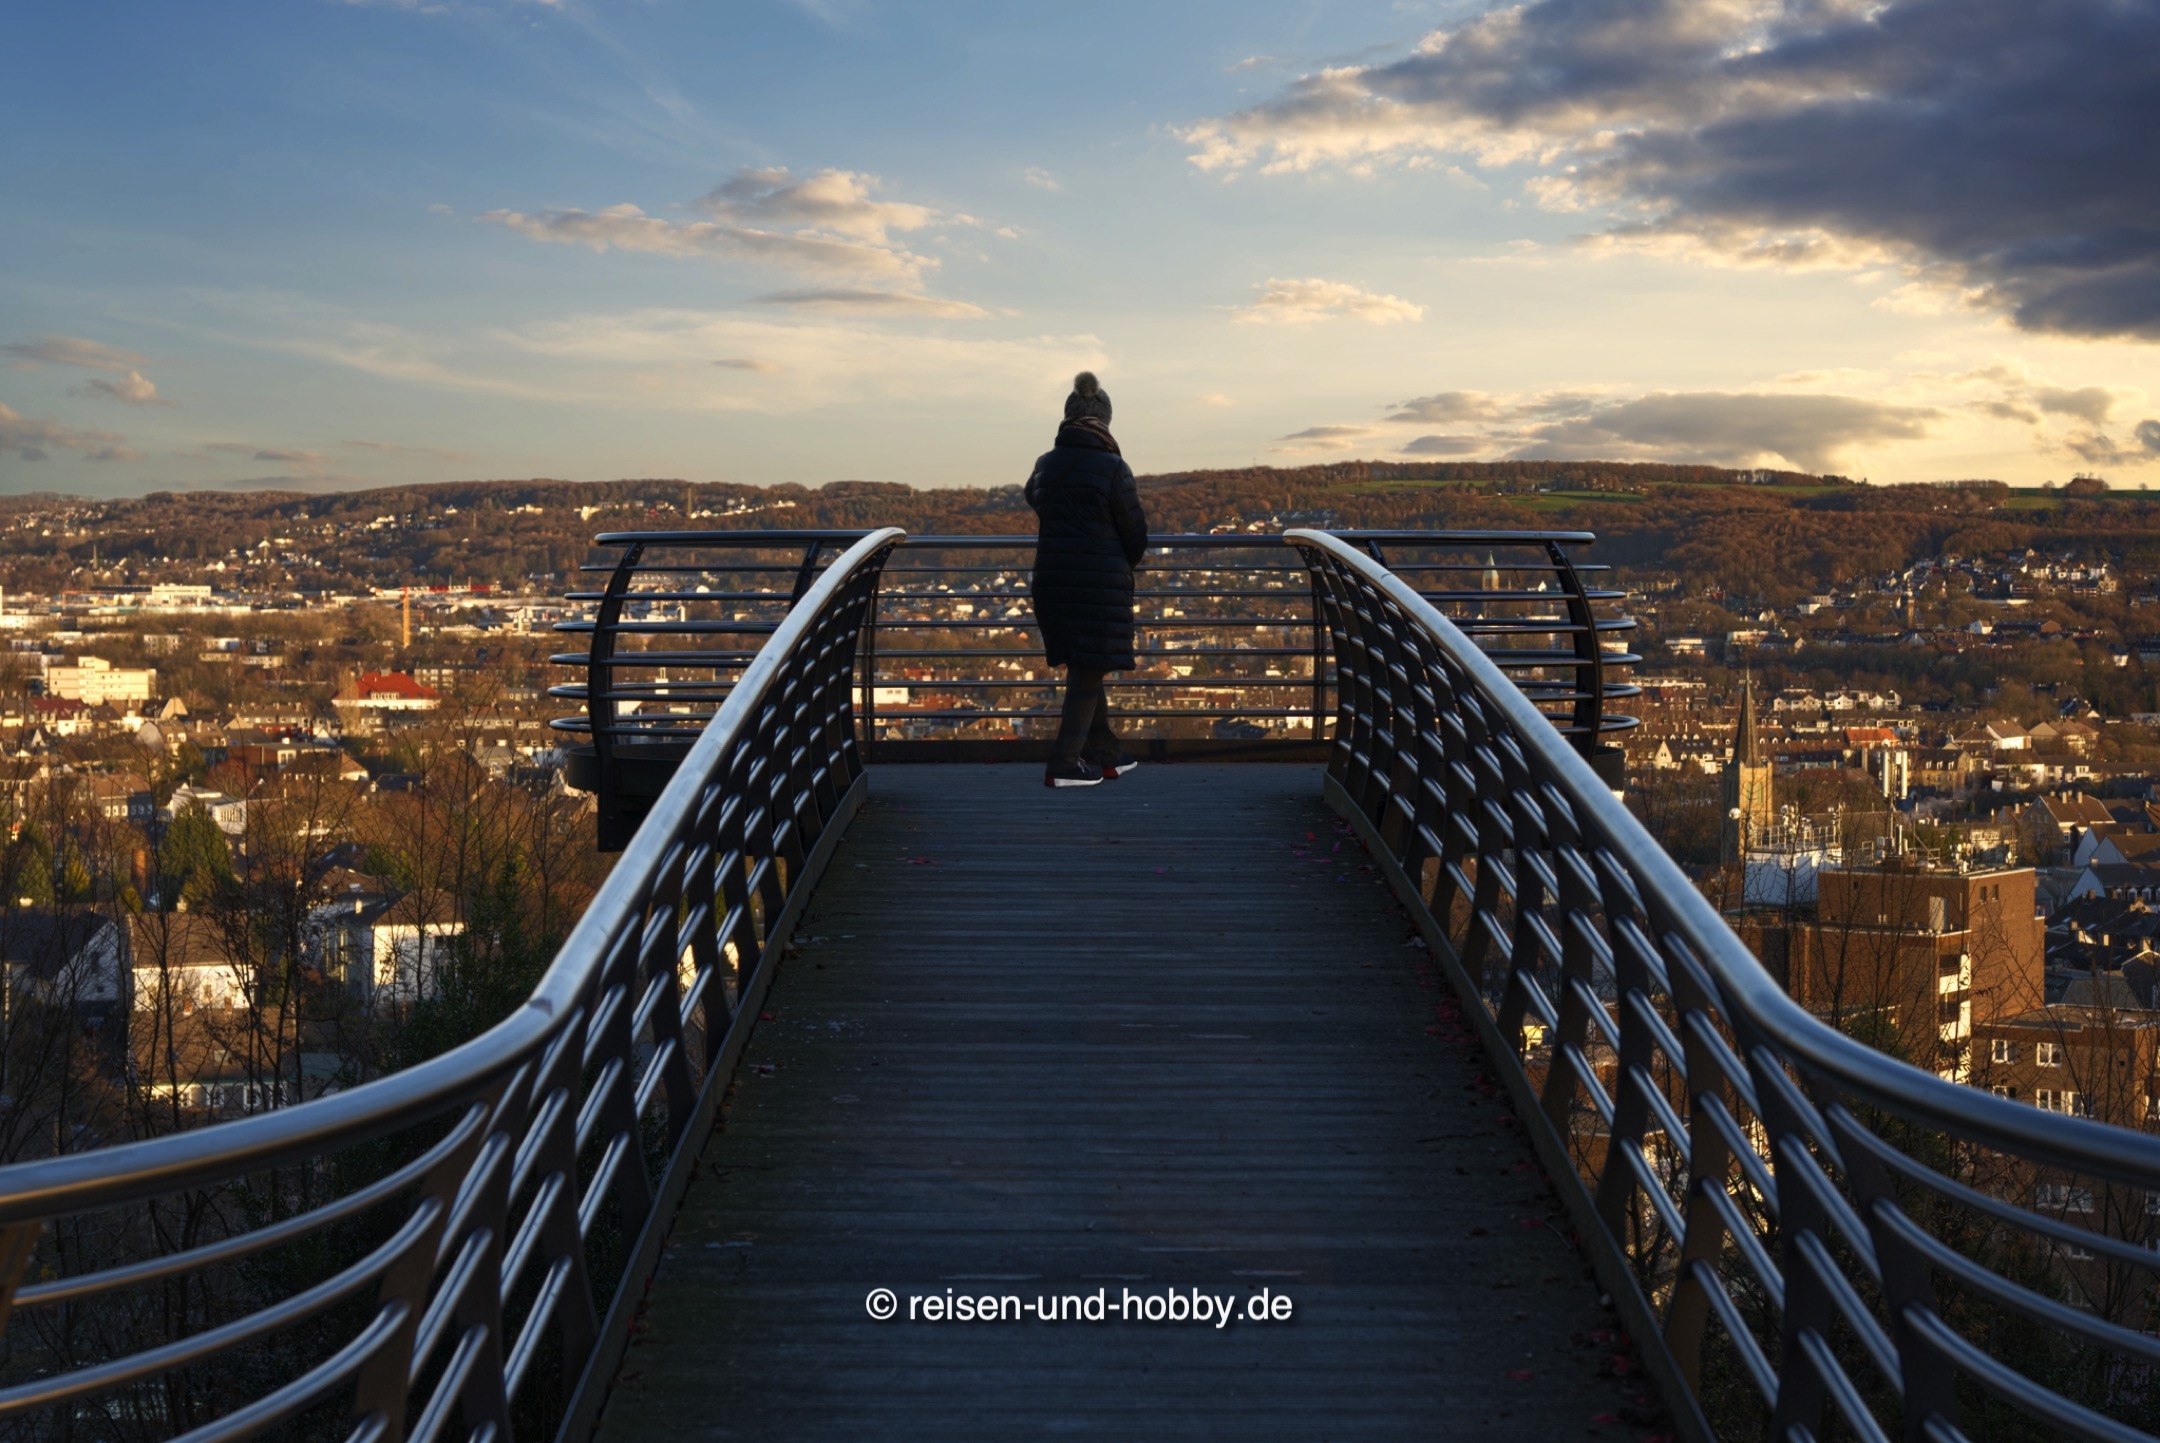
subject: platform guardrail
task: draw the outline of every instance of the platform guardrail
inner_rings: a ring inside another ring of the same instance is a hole
[[[1287,534],[1317,578],[1335,647],[1340,703],[1326,792],[1378,860],[1442,964],[1612,1297],[1691,1437],[1771,1440],[2149,1439],[2160,1422],[2160,1256],[2151,1226],[2119,1226],[2160,1212],[2160,1137],[2045,1110],[1949,1080],[1880,1052],[1797,1005],[1590,767],[1471,638],[1399,577],[1336,536],[1300,529]]]

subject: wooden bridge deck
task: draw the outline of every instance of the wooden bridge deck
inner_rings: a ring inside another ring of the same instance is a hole
[[[722,1127],[708,1144],[601,1423],[605,1440],[1022,1440],[1640,1439],[1663,1430],[1643,1385],[1613,1360],[1612,1324],[1544,1181],[1487,1080],[1474,1038],[1429,1032],[1444,991],[1391,897],[1321,801],[1317,767],[1251,764],[1154,766],[1090,791],[1048,791],[1030,766],[882,766],[769,997]],[[1293,1317],[1281,1322],[907,1321],[911,1295],[1094,1296],[1124,1293],[1288,1297]],[[879,1286],[898,1294],[901,1319],[874,1322],[864,1300]]]

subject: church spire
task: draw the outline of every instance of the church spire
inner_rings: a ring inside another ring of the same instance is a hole
[[[1735,740],[1734,761],[1747,765],[1760,765],[1763,759],[1751,675],[1745,675],[1743,682],[1743,691]]]

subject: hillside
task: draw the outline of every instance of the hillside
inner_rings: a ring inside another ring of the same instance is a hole
[[[1172,473],[1140,478],[1153,526],[1160,532],[1303,524],[1387,528],[1564,527],[1598,532],[1600,557],[1632,570],[1670,572],[1696,588],[1760,595],[1772,603],[1934,556],[2034,547],[2117,561],[2134,574],[2160,570],[2160,501],[2081,480],[2059,490],[2015,490],[1991,481],[1874,488],[1836,477],[1600,462],[1449,464],[1351,462],[1323,466]],[[456,483],[333,494],[193,492],[105,502],[37,495],[0,501],[0,584],[15,592],[157,580],[313,591],[468,579],[503,586],[558,584],[586,556],[595,531],[649,527],[853,528],[896,523],[918,533],[1028,532],[1033,522],[1017,487],[926,489],[869,481],[764,488],[655,479],[590,482],[536,480]]]

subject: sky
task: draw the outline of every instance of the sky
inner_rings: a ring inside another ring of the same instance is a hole
[[[1989,477],[2027,486],[2089,472],[2132,487],[2160,477],[2160,0],[1397,0],[1101,0],[1088,6],[862,0],[224,0],[208,6],[113,2],[15,7],[0,55],[0,492],[356,487],[487,478],[1016,484],[1048,444],[1074,371],[1097,371],[1136,470],[1343,461],[1599,457],[1831,471],[1884,483]]]

